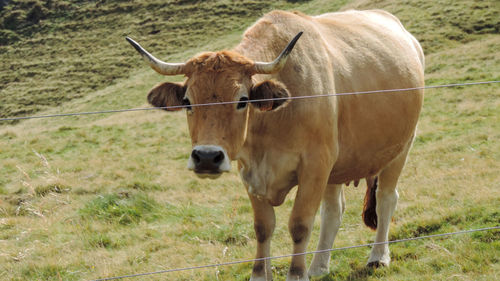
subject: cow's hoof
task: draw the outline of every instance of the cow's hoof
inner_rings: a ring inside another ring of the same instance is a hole
[[[272,274],[263,274],[258,276],[254,274],[253,273],[249,281],[273,281]]]
[[[301,276],[303,277],[297,276],[292,276],[288,275],[286,281],[310,281],[309,277],[307,275]]]
[[[367,267],[372,268],[386,267],[389,265],[385,263],[380,261],[372,261],[374,262],[369,262],[367,265]]]
[[[268,276],[267,279],[265,276],[261,276],[255,277],[253,275],[250,279],[250,281],[272,281],[272,276]]]
[[[315,267],[311,266],[309,269],[308,274],[309,277],[317,277],[322,276],[329,273],[329,271],[328,267],[322,266]]]
[[[266,277],[259,276],[261,277],[250,277],[250,281],[272,281],[274,279],[269,279],[267,280]]]
[[[308,274],[306,274],[304,269],[300,269],[300,270],[297,269],[292,267],[288,273],[287,276],[286,281],[309,281],[309,279]]]

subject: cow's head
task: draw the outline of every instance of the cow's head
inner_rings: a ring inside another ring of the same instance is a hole
[[[188,124],[193,148],[187,167],[201,177],[215,178],[230,170],[230,161],[235,159],[245,140],[247,128],[248,110],[249,105],[255,107],[262,111],[269,111],[274,110],[286,103],[286,99],[289,95],[288,91],[283,84],[270,80],[264,81],[253,85],[252,76],[256,74],[270,74],[279,72],[285,64],[288,56],[302,32],[296,36],[273,62],[254,62],[237,53],[229,51],[203,53],[191,59],[185,63],[167,63],[159,60],[150,54],[134,41],[127,37],[127,41],[140,53],[146,62],[157,72],[164,75],[184,75],[188,78],[183,84],[166,82],[158,85],[151,90],[148,95],[148,101],[154,106],[163,108],[170,111],[186,108]],[[265,100],[273,98],[282,98],[278,100]],[[215,105],[212,103],[224,103]]]

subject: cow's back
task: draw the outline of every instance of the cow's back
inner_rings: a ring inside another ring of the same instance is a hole
[[[423,86],[423,53],[417,41],[406,31],[395,17],[383,11],[351,11],[327,14],[311,17],[298,13],[275,11],[266,15],[246,31],[244,38],[236,50],[252,60],[269,61],[276,57],[287,41],[300,31],[304,31],[283,70],[272,78],[282,81],[288,88],[292,96],[317,95],[336,93],[417,87]],[[336,159],[331,181],[341,183],[375,174],[402,151],[412,138],[423,99],[421,90],[401,93],[349,96],[296,100],[277,112],[262,114],[256,111],[250,111],[248,142],[252,149],[264,149],[271,151],[279,145],[279,153],[297,153],[307,154],[310,149],[319,149],[318,143],[328,143]],[[256,75],[257,81],[271,78],[267,76]],[[279,157],[275,157],[268,161],[279,161]]]

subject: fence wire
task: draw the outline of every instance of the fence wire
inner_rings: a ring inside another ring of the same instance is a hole
[[[496,226],[492,227],[489,227],[474,229],[445,233],[430,235],[415,237],[401,239],[383,242],[377,242],[365,244],[336,248],[321,250],[299,253],[284,255],[269,257],[253,259],[235,261],[213,264],[180,268],[178,268],[142,273],[127,275],[97,279],[92,281],[100,281],[113,280],[145,276],[150,275],[184,271],[225,266],[247,263],[258,261],[270,260],[303,255],[346,250],[364,247],[387,244],[391,244],[425,239],[443,237],[448,237],[454,235],[464,234],[483,231],[487,231],[500,229],[500,226]]]
[[[244,101],[234,101],[210,103],[197,104],[173,106],[156,107],[136,108],[109,110],[86,112],[67,113],[31,116],[12,117],[6,118],[0,118],[0,121],[10,121],[30,119],[35,119],[59,117],[76,116],[88,115],[103,114],[126,112],[143,111],[160,109],[171,110],[180,109],[188,107],[193,107],[210,106],[232,104],[236,104],[244,102],[249,103],[282,100],[296,100],[314,98],[338,96],[359,95],[382,93],[407,92],[417,90],[442,88],[467,86],[500,83],[500,80],[495,80],[493,81],[487,81],[464,83],[459,83],[440,85],[427,86],[419,87],[396,89],[377,90],[352,92],[338,93],[315,95],[298,96],[281,98],[260,99]]]

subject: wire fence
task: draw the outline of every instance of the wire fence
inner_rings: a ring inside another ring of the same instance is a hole
[[[285,258],[302,255],[307,255],[327,252],[340,251],[364,247],[387,244],[391,244],[426,239],[444,237],[449,237],[455,235],[471,233],[475,232],[496,230],[500,229],[500,226],[496,226],[492,227],[489,227],[474,229],[452,232],[430,235],[401,239],[383,242],[378,242],[344,247],[321,250],[299,253],[284,255],[261,258],[227,262],[205,265],[171,269],[127,275],[111,277],[92,280],[96,281],[115,280],[120,279],[129,278],[168,273],[217,267],[233,265],[252,262]]]
[[[244,101],[233,101],[210,103],[184,105],[157,107],[135,108],[85,112],[66,113],[32,116],[11,117],[5,118],[0,118],[0,121],[12,121],[30,119],[52,118],[57,117],[79,116],[86,115],[104,114],[126,112],[144,111],[161,109],[170,110],[174,110],[189,107],[213,106],[218,105],[236,104],[244,102],[249,103],[284,100],[301,100],[305,99],[327,97],[340,96],[361,95],[383,93],[398,93],[427,89],[432,89],[453,87],[457,87],[489,84],[500,83],[500,80],[494,80],[492,81],[487,81],[463,83],[459,83],[440,85],[435,85],[419,87],[396,89],[375,90],[367,91],[350,92],[315,95],[295,96],[291,97],[279,98],[259,99]]]

